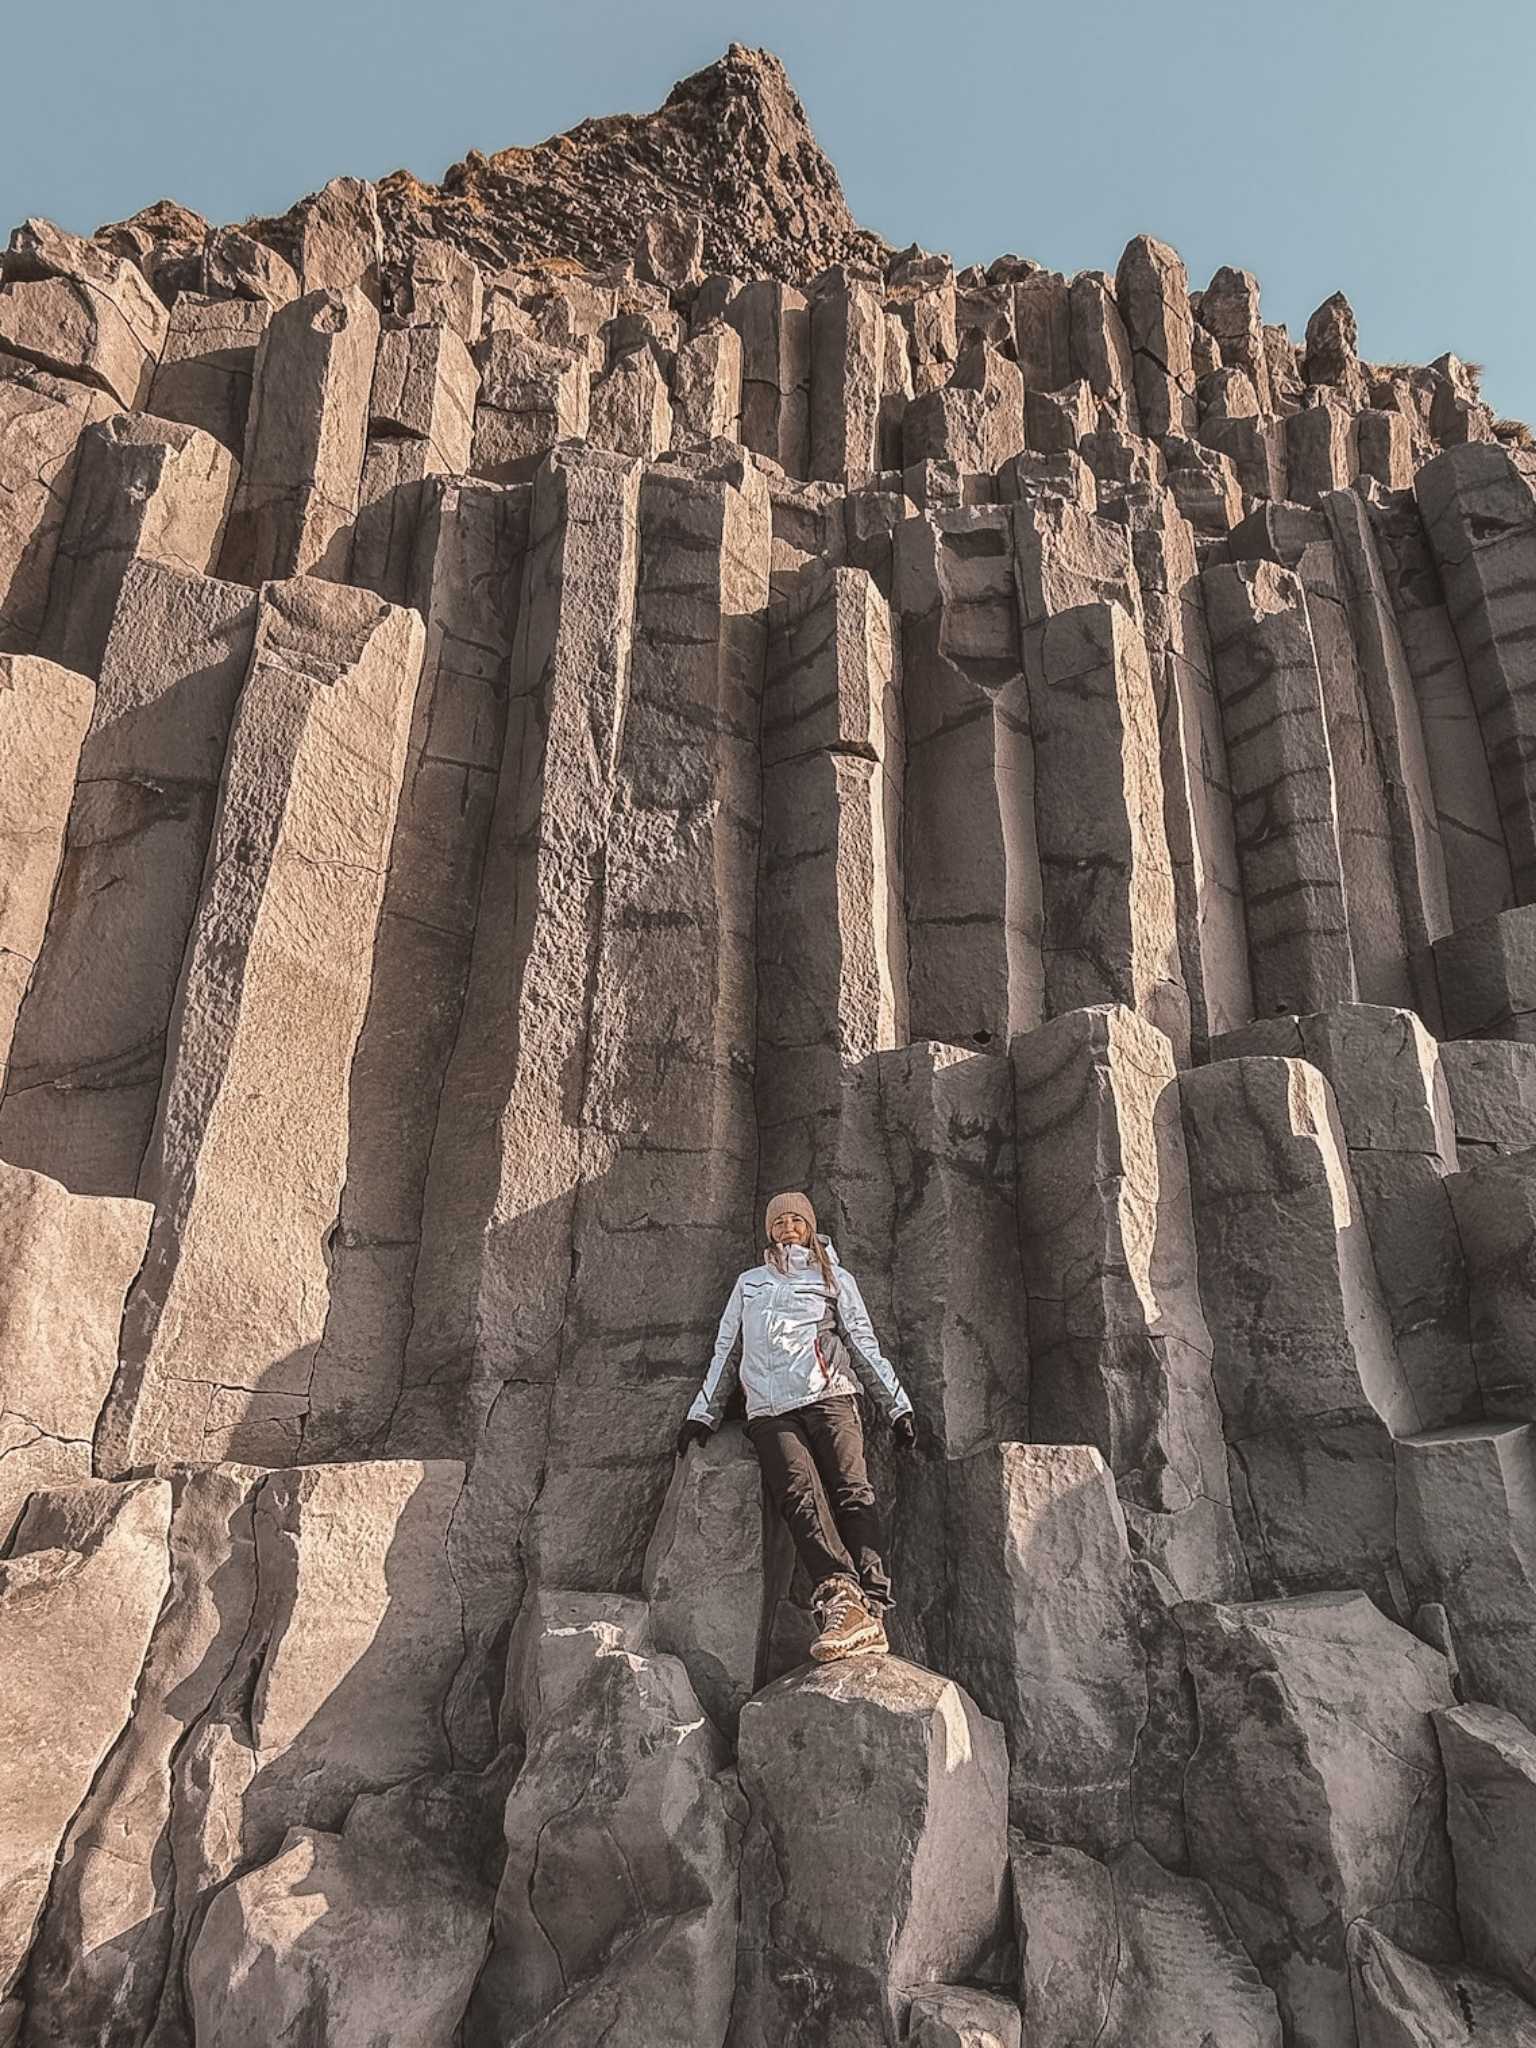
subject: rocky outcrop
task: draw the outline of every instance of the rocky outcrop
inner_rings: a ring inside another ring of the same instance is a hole
[[[0,258],[0,2032],[3,2048],[206,2048],[275,2040],[460,2048],[834,2048],[1425,2048],[1533,2038],[1536,1974],[1527,1933],[1536,1684],[1536,458],[1460,361],[1379,366],[1339,292],[1291,339],[1235,266],[1200,283],[1151,235],[1072,277],[1011,254],[968,269],[858,228],[776,59],[734,46],[662,106],[456,165],[440,185],[339,176],[280,217],[219,226],[165,201],[85,238],[30,220]],[[866,1418],[894,1585],[890,1657],[815,1665],[807,1588],[739,1417],[678,1459],[674,1440],[770,1194],[808,1189],[915,1406],[910,1446]]]
[[[878,2048],[892,2038],[910,1994],[925,1984],[971,1977],[998,1963],[1004,1930],[1007,1776],[1002,1733],[953,1682],[895,1659],[860,1657],[781,1678],[746,1705],[741,1718],[739,1768],[752,1815],[743,1849],[741,1932],[730,2048],[752,2048],[791,2038],[815,2048]]]

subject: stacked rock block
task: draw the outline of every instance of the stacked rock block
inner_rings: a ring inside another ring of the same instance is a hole
[[[0,282],[0,1727],[0,2044],[222,2048],[283,2038],[497,2048],[1150,2044],[1325,2048],[1536,2039],[1530,1853],[1536,1774],[1536,457],[1453,357],[1421,370],[1373,367],[1338,296],[1292,342],[1234,268],[1193,291],[1173,250],[1138,237],[1111,276],[891,251],[855,226],[772,60],[735,50],[651,116],[460,168],[453,190],[339,180],[280,220],[217,229],[168,204],[86,239],[31,221],[13,235]],[[899,1594],[891,1659],[808,1669],[805,1600],[736,1419],[679,1466],[671,1446],[768,1192],[809,1187],[917,1404],[921,1447],[903,1463],[872,1433]]]

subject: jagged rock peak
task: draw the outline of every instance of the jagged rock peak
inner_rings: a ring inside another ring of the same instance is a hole
[[[778,57],[733,43],[721,59],[680,82],[656,112],[590,119],[535,146],[470,153],[434,187],[401,170],[379,184],[380,207],[392,255],[423,235],[446,236],[489,268],[563,258],[594,267],[631,255],[637,222],[649,215],[699,214],[703,221],[705,266],[718,271],[804,283],[830,263],[883,264],[885,245],[853,220],[833,165],[814,139],[802,105]]]

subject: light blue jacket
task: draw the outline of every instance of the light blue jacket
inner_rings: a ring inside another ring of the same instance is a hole
[[[890,1420],[911,1411],[911,1403],[881,1351],[856,1279],[839,1262],[830,1241],[823,1239],[837,1283],[839,1317],[857,1380],[837,1364],[825,1365],[815,1340],[829,1303],[819,1266],[807,1247],[787,1246],[787,1273],[764,1263],[744,1272],[736,1281],[722,1316],[710,1365],[687,1418],[718,1428],[739,1371],[749,1419],[784,1413],[829,1396],[859,1393],[860,1382]],[[728,1364],[739,1334],[741,1341],[740,1365]]]

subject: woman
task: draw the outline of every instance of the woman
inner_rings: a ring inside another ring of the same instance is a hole
[[[726,1364],[741,1334],[740,1377],[747,1405],[746,1430],[761,1464],[768,1491],[787,1525],[811,1582],[819,1634],[811,1655],[820,1661],[888,1649],[882,1613],[893,1601],[879,1550],[879,1517],[867,1475],[857,1395],[860,1381],[891,1421],[898,1444],[909,1449],[917,1440],[911,1403],[882,1354],[857,1283],[817,1229],[810,1198],[794,1191],[778,1195],[767,1205],[765,1262],[740,1275],[722,1315],[710,1367],[676,1439],[679,1456],[709,1437],[722,1420],[738,1368]]]

